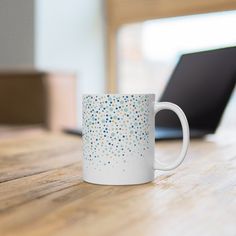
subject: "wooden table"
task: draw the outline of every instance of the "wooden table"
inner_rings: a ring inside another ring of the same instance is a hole
[[[204,141],[192,141],[187,159],[182,166],[173,171],[165,172],[158,172],[156,180],[152,183],[136,186],[101,186],[89,184],[82,181],[81,165],[82,143],[80,138],[67,135],[58,135],[42,132],[28,135],[24,134],[9,138],[0,139],[0,236],[16,235],[29,236],[42,235],[91,236],[89,235],[106,236],[128,235],[132,236],[167,235],[192,235],[211,236],[236,235],[236,143],[235,134],[212,138]],[[159,155],[166,158],[176,153],[179,148],[180,142],[158,142],[157,147]]]

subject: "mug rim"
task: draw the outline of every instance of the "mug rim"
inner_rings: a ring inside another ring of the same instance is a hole
[[[94,94],[90,93],[92,94],[82,94],[82,97],[91,96],[98,96],[100,97],[105,96],[109,96],[107,95],[112,96],[155,96],[155,94],[153,93],[127,93],[129,94],[125,93],[102,93]]]

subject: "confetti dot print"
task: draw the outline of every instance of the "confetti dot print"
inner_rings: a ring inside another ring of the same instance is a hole
[[[145,158],[153,144],[150,141],[150,132],[154,132],[150,130],[149,106],[151,97],[147,95],[87,95],[83,97],[83,155],[85,164],[83,168],[89,168],[97,171],[101,171],[105,168],[115,168],[118,166],[122,166],[122,171],[126,172],[126,165],[134,160]]]

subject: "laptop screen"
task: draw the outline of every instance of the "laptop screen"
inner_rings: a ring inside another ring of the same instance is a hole
[[[189,122],[190,128],[195,129],[200,129],[214,132],[218,125],[231,94],[234,88],[236,80],[236,47],[235,47],[200,52],[182,55],[175,69],[172,74],[168,83],[159,101],[166,101],[175,103],[181,107],[185,113]],[[178,118],[171,111],[161,111],[156,118],[156,127],[166,127],[176,128],[181,127]]]

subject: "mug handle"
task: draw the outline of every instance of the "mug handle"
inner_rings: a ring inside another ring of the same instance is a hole
[[[154,111],[155,111],[155,115],[160,111],[165,109],[173,111],[178,117],[181,123],[183,134],[183,142],[182,146],[181,151],[178,157],[173,163],[169,164],[164,163],[159,161],[160,160],[155,160],[154,165],[154,169],[157,170],[171,170],[177,168],[183,161],[186,155],[188,149],[189,143],[189,127],[187,119],[184,113],[180,107],[172,103],[166,102],[162,102],[155,104]]]

